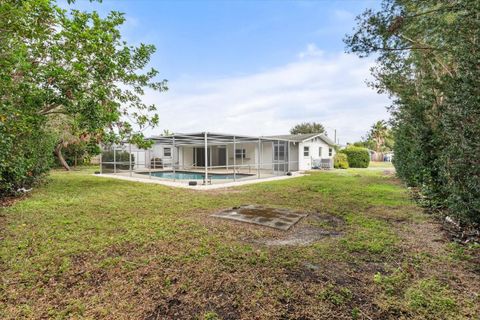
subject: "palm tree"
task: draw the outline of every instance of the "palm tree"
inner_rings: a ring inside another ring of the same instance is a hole
[[[173,132],[169,131],[168,129],[164,129],[162,134],[160,135],[163,136],[169,136],[173,135]]]
[[[377,160],[379,160],[383,159],[383,155],[382,153],[384,150],[385,146],[385,142],[389,134],[389,130],[385,121],[384,120],[380,120],[375,123],[371,128],[369,134],[370,137],[373,141],[375,146],[375,150],[377,154]]]

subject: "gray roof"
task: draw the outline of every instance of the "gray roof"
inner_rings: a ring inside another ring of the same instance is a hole
[[[326,143],[330,145],[335,145],[334,141],[330,139],[330,138],[323,134],[316,133],[312,133],[310,134],[294,134],[284,135],[266,136],[269,138],[277,139],[281,139],[299,142],[302,142],[311,139],[315,137],[319,137],[321,139]]]

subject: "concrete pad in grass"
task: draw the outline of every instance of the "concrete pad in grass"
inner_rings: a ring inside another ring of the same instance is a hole
[[[214,214],[211,216],[215,217],[255,224],[273,228],[283,230],[287,230],[294,225],[301,219],[309,214],[292,211],[287,209],[269,208],[252,205],[247,205],[245,206],[235,207],[231,209],[222,211]]]

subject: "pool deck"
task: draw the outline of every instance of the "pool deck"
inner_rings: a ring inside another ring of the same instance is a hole
[[[221,189],[246,185],[272,181],[284,180],[304,176],[306,175],[301,172],[295,172],[290,176],[285,175],[279,176],[270,176],[262,178],[246,178],[236,181],[221,182],[217,180],[215,183],[206,185],[201,184],[194,186],[188,186],[188,180],[182,181],[173,181],[164,179],[145,177],[146,175],[134,173],[131,176],[130,173],[104,174],[93,174],[98,177],[109,178],[138,182],[158,184],[166,186],[197,190],[204,190],[204,191],[217,189]]]

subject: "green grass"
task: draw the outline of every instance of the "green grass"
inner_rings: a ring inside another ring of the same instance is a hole
[[[159,315],[169,318],[217,319],[228,318],[314,318],[321,314],[326,318],[397,318],[401,315],[411,318],[471,318],[478,314],[478,274],[475,267],[479,247],[465,249],[451,244],[434,242],[440,232],[409,198],[405,188],[390,174],[385,173],[391,164],[376,165],[372,168],[315,172],[300,178],[251,185],[233,189],[204,192],[94,177],[92,167],[69,173],[54,171],[47,184],[35,190],[28,198],[0,211],[0,319],[36,318],[154,318]],[[317,220],[311,215],[286,234],[266,228],[215,219],[209,215],[220,209],[243,204],[255,204],[299,210],[334,218],[342,223],[332,223],[328,220]],[[303,246],[265,246],[262,241],[286,236],[311,227],[337,233]]]

